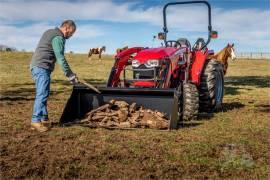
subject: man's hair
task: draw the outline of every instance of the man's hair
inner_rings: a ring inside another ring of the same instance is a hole
[[[69,26],[73,27],[75,31],[76,29],[76,25],[74,21],[72,20],[66,20],[64,21],[63,21],[60,27]]]

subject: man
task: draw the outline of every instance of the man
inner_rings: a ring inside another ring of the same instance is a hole
[[[69,65],[65,58],[64,54],[65,44],[65,40],[69,38],[73,35],[76,30],[76,24],[71,20],[65,20],[59,28],[51,29],[47,30],[42,36],[32,57],[31,66],[30,64],[31,69],[32,77],[35,83],[36,91],[36,95],[33,108],[32,120],[31,125],[31,129],[34,129],[40,132],[44,132],[49,129],[44,125],[48,122],[47,100],[49,96],[50,90],[50,77],[51,73],[54,69],[55,63],[56,62],[60,65],[66,77],[70,80],[72,84],[78,83],[78,79],[75,73],[73,73],[69,66]]]

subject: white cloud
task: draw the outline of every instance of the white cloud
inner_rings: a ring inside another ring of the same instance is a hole
[[[50,27],[49,24],[58,24],[64,19],[87,20],[102,20],[105,25],[108,22],[121,22],[128,23],[139,22],[142,26],[146,23],[162,27],[162,6],[157,6],[146,8],[139,8],[138,2],[119,3],[115,3],[110,0],[102,1],[44,1],[32,0],[24,1],[20,0],[6,1],[0,1],[0,42],[7,43],[18,47],[33,48],[40,37],[41,33],[45,30]],[[252,8],[248,9],[231,9],[213,8],[212,17],[212,21],[213,29],[219,31],[219,39],[216,41],[227,42],[236,42],[239,48],[244,47],[249,50],[262,48],[265,51],[270,49],[270,31],[267,29],[270,29],[270,10],[264,10]],[[199,7],[194,8],[188,8],[180,9],[170,8],[168,18],[168,26],[176,30],[189,31],[193,32],[189,37],[194,36],[194,32],[207,31],[207,12],[205,8]],[[91,39],[97,36],[106,36],[106,31],[110,31],[110,29],[106,29],[102,26],[98,27],[93,25],[80,25],[73,39]],[[23,22],[34,22],[28,26],[20,27],[15,25]]]
[[[222,10],[215,10],[213,18],[213,23],[219,32],[219,36],[221,40],[229,42],[236,42],[237,45],[236,48],[239,48],[239,51],[268,51],[269,53],[270,47],[270,19],[269,21],[270,14],[270,10],[248,9],[243,9],[239,10],[232,10],[228,11]]]
[[[109,0],[105,1],[81,1],[75,2],[53,1],[37,1],[39,0],[20,1],[6,1],[0,2],[0,18],[4,21],[23,21],[27,20],[40,21],[57,21],[69,18],[77,20],[107,20],[117,22],[129,22],[144,21],[153,20],[153,14],[157,13],[155,8],[150,8],[145,11],[142,10],[130,11],[130,7],[134,5],[134,3],[128,3],[116,4]]]
[[[21,49],[34,49],[34,48],[33,44],[37,44],[38,41],[43,31],[49,28],[51,28],[50,26],[44,23],[38,23],[40,24],[35,24],[30,26],[22,27],[17,27],[9,25],[0,25],[0,41],[1,43],[6,45],[15,47]]]
[[[34,50],[43,32],[48,29],[54,28],[54,26],[52,26],[47,23],[38,23],[36,24],[32,24],[28,26],[21,27],[17,27],[12,25],[0,25],[0,43],[3,44],[10,46],[15,47],[19,49]],[[96,26],[90,25],[82,25],[77,31],[74,35],[73,40],[82,40],[100,36],[104,34],[103,30]]]
[[[89,39],[96,37],[101,36],[105,34],[104,30],[97,26],[93,25],[80,25],[76,32],[75,33],[73,38],[80,39],[84,39],[91,38]]]

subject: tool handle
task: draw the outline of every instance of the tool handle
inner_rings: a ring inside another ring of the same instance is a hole
[[[89,88],[100,94],[101,92],[96,88],[92,85],[88,83],[84,80],[83,80],[78,81],[83,84]]]

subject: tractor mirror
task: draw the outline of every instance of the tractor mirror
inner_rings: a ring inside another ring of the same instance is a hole
[[[165,33],[163,32],[159,32],[158,35],[158,39],[160,40],[164,40],[165,38]]]
[[[214,39],[218,38],[218,32],[216,31],[211,31],[211,38]]]

